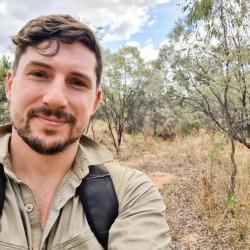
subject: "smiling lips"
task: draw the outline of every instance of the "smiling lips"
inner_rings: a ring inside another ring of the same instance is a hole
[[[36,116],[39,120],[49,126],[55,127],[59,127],[67,123],[69,121],[59,119],[54,116],[47,116],[39,115],[37,116]]]

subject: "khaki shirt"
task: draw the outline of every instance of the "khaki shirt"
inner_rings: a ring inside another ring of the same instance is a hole
[[[75,195],[76,189],[80,184],[82,179],[88,174],[88,166],[102,163],[112,160],[111,154],[99,145],[90,139],[84,136],[81,139],[79,147],[73,167],[66,175],[61,182],[55,194],[49,210],[48,216],[45,227],[42,228],[39,216],[39,212],[34,195],[28,186],[17,178],[12,170],[9,156],[8,147],[11,136],[11,126],[0,126],[0,163],[3,165],[7,180],[6,183],[5,200],[0,222],[0,250],[7,250],[17,249],[50,250],[64,249],[99,250],[103,249],[95,237],[90,228],[86,219],[79,197]],[[117,193],[119,204],[119,213],[118,217],[113,224],[110,230],[109,237],[108,249],[113,250],[167,250],[170,239],[168,233],[168,226],[165,220],[165,206],[159,193],[150,180],[142,173],[137,170],[126,167],[109,166],[108,169],[110,173]]]

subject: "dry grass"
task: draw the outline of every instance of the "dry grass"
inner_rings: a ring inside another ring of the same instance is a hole
[[[161,191],[166,202],[171,204],[178,194],[177,190],[171,201],[168,197],[185,182],[190,188],[191,196],[188,192],[184,195],[190,197],[189,209],[191,209],[197,219],[201,221],[203,227],[207,230],[202,237],[207,237],[207,242],[204,238],[205,245],[213,241],[216,248],[206,246],[206,249],[250,249],[250,151],[241,145],[237,145],[236,150],[236,161],[238,168],[236,191],[236,196],[229,199],[227,196],[231,170],[230,159],[229,161],[230,148],[225,137],[218,134],[211,134],[201,129],[198,134],[182,138],[176,138],[172,141],[164,141],[144,134],[132,135],[125,135],[123,139],[122,150],[120,155],[117,159],[121,164],[132,165],[148,173],[155,173],[159,175],[159,171],[175,176],[179,178],[179,183],[175,182],[177,178],[173,178],[173,185],[166,183],[164,187]],[[172,222],[172,235],[173,239],[180,242],[179,248],[184,245],[189,234],[196,235],[196,243],[199,244],[197,233],[192,231],[182,230],[183,224],[179,227],[170,219],[170,225]],[[101,122],[97,122],[94,126],[97,141],[102,143],[115,152],[110,145],[112,144],[106,125]],[[198,247],[189,249],[204,249]],[[175,213],[181,212],[176,210]]]
[[[199,195],[196,200],[196,205],[197,213],[200,213],[203,218],[205,217],[211,232],[223,240],[228,240],[234,248],[237,246],[237,249],[250,249],[250,183],[250,170],[249,166],[250,160],[249,150],[245,148],[241,145],[237,145],[236,156],[236,161],[238,165],[238,169],[236,191],[236,196],[231,197],[227,195],[228,193],[228,187],[230,179],[231,165],[229,160],[230,148],[225,139],[218,135],[212,139],[208,153],[208,159],[205,163],[202,170],[203,172],[202,183]]]

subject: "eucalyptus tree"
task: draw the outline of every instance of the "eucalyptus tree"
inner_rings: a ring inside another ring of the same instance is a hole
[[[162,83],[161,80],[160,71],[157,73],[151,63],[145,63],[140,54],[138,48],[129,46],[125,46],[115,53],[107,51],[104,54],[104,70],[102,83],[103,93],[103,100],[100,109],[101,112],[107,121],[116,151],[119,153],[122,140],[122,136],[125,130],[131,133],[141,131],[147,120],[147,116],[155,104],[154,100],[156,97],[156,93],[160,93],[160,89],[158,86]]]
[[[171,43],[161,49],[161,55],[168,63],[173,73],[172,79],[175,84],[175,89],[180,97],[195,110],[203,114],[214,128],[224,133],[229,137],[231,144],[231,159],[232,167],[230,191],[233,195],[235,192],[235,178],[237,171],[237,166],[234,159],[235,151],[235,140],[250,148],[249,132],[250,126],[250,65],[249,58],[250,53],[249,40],[249,0],[197,0],[185,2],[183,9],[187,14],[187,18],[176,26],[175,31],[170,38]],[[172,61],[168,62],[167,55],[171,55]]]
[[[1,60],[0,61],[0,123],[4,123],[8,121],[9,121],[9,106],[5,93],[5,81],[7,73],[7,71],[11,68],[11,64],[10,60],[7,56],[3,56]]]

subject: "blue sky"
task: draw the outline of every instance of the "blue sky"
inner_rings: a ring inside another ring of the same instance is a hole
[[[121,46],[125,44],[129,41],[134,41],[139,42],[142,46],[150,40],[154,47],[159,47],[160,43],[166,40],[169,33],[173,28],[176,22],[182,15],[180,4],[182,0],[174,0],[167,3],[161,4],[154,6],[150,7],[149,11],[149,15],[152,17],[153,21],[152,25],[145,24],[139,32],[132,34],[130,38],[126,40],[117,41],[111,42],[103,42],[104,47],[109,48],[113,51],[118,49]]]
[[[1,20],[0,27],[0,56],[4,54],[13,55],[13,47],[10,46],[10,39],[27,21],[40,15],[53,14],[57,13],[70,14],[87,20],[95,27],[103,27],[103,39],[100,44],[105,47],[115,51],[122,46],[128,44],[136,46],[140,49],[143,57],[147,60],[154,59],[156,55],[160,44],[167,40],[167,35],[173,28],[176,21],[182,16],[181,9],[178,5],[182,0],[95,0],[45,0],[41,1],[31,0],[0,0],[0,16]]]

